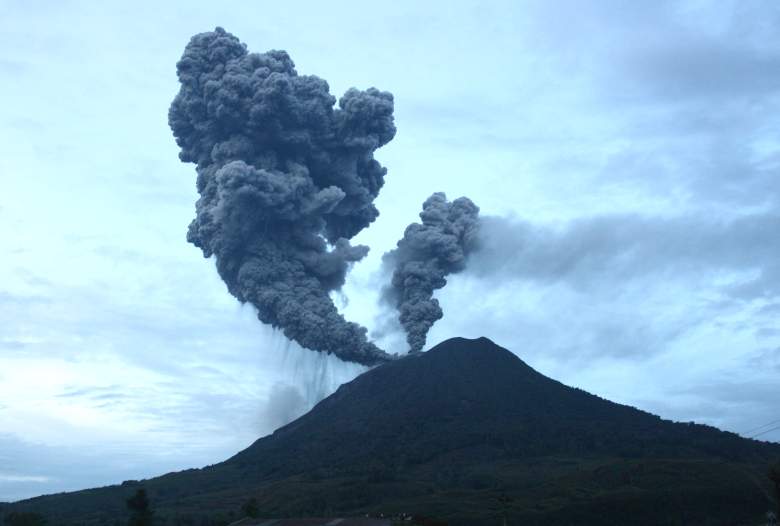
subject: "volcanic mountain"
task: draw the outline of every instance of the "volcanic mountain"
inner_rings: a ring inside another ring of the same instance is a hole
[[[502,516],[520,524],[734,524],[756,522],[773,504],[766,473],[769,464],[780,459],[780,444],[750,440],[703,425],[671,422],[629,406],[619,405],[545,377],[510,352],[485,339],[452,338],[421,354],[413,355],[376,367],[343,386],[304,415],[221,464],[103,488],[34,498],[7,506],[7,510],[37,511],[47,516],[52,524],[110,524],[125,513],[124,501],[140,487],[147,489],[158,515],[173,524],[221,524],[239,517],[241,504],[255,496],[263,516],[340,516],[367,513],[415,513],[437,517],[451,524],[496,524]]]

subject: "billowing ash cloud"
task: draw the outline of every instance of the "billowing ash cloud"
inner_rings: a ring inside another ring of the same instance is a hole
[[[384,292],[384,298],[398,308],[400,321],[406,333],[411,352],[420,351],[425,344],[427,334],[432,325],[444,315],[438,302],[433,296],[434,291],[446,285],[446,276],[464,270],[467,255],[476,248],[479,229],[479,208],[465,196],[448,203],[445,193],[434,193],[424,203],[420,216],[422,223],[413,223],[406,228],[403,238],[397,243],[397,248],[385,254],[383,258],[385,265],[393,269],[391,284]]]
[[[343,285],[348,267],[365,256],[369,247],[350,245],[349,240],[379,216],[373,202],[382,186],[386,170],[373,158],[373,151],[390,141],[395,135],[392,94],[371,88],[365,91],[350,88],[337,103],[326,82],[315,76],[298,75],[287,52],[248,53],[245,45],[221,28],[193,36],[176,68],[181,87],[169,110],[169,123],[180,149],[181,161],[196,163],[198,199],[196,206],[197,215],[189,227],[188,240],[203,250],[204,257],[216,256],[218,272],[235,298],[255,305],[260,320],[282,329],[285,335],[310,349],[336,354],[341,359],[371,365],[387,360],[388,356],[367,340],[365,329],[343,319],[328,295]]]

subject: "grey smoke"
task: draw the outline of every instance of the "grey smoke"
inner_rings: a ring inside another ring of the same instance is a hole
[[[425,344],[427,333],[433,324],[444,315],[438,301],[433,297],[434,291],[447,285],[446,276],[464,270],[467,255],[476,248],[479,229],[479,208],[470,200],[464,197],[448,202],[444,193],[434,193],[424,203],[420,217],[423,223],[413,223],[406,228],[403,238],[397,243],[397,248],[384,255],[383,262],[392,272],[391,284],[384,292],[384,298],[398,309],[400,322],[406,333],[410,352],[419,352]]]
[[[653,276],[667,280],[682,279],[689,283],[698,279],[712,281],[714,277],[747,272],[754,274],[740,285],[725,285],[723,291],[735,298],[751,299],[772,297],[780,291],[780,243],[774,234],[780,227],[780,217],[773,210],[762,213],[745,214],[730,218],[693,215],[658,217],[635,214],[614,214],[580,218],[564,225],[553,226],[533,223],[514,218],[487,216],[481,218],[479,249],[468,262],[470,275],[498,284],[514,279],[545,284],[564,283],[576,289],[589,290],[600,287],[610,287]]]
[[[372,366],[390,358],[367,339],[365,328],[343,319],[328,294],[342,286],[349,266],[365,256],[369,247],[350,245],[349,240],[378,217],[373,202],[383,184],[386,171],[373,157],[374,151],[395,137],[392,94],[372,88],[365,91],[350,89],[336,102],[325,81],[315,76],[298,75],[287,52],[248,53],[245,45],[221,28],[193,36],[176,68],[181,87],[169,110],[169,123],[180,149],[180,160],[196,164],[198,198],[195,218],[190,225],[187,239],[201,249],[205,257],[215,256],[219,274],[235,297],[256,307],[259,320],[281,329],[287,337],[310,349],[336,354],[341,359]]]
[[[290,422],[304,414],[309,407],[305,399],[299,390],[294,386],[282,383],[277,383],[272,386],[268,398],[263,421],[272,431]]]

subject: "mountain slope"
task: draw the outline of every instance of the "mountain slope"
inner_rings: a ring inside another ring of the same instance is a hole
[[[485,448],[512,457],[557,454],[596,454],[602,452],[633,456],[702,457],[748,460],[762,456],[772,448],[706,426],[673,424],[648,413],[604,400],[580,390],[567,387],[536,372],[513,354],[484,338],[473,340],[453,338],[435,347],[428,352],[394,362],[368,372],[340,389],[309,413],[268,437],[261,439],[228,462],[251,463],[263,470],[281,470],[289,474],[316,466],[348,466],[367,458],[388,457],[397,465],[412,464],[465,448]],[[283,453],[293,450],[295,454],[292,459]]]
[[[424,512],[464,524],[493,523],[502,512],[526,524],[566,524],[575,519],[584,524],[667,524],[686,523],[732,524],[760,517],[770,506],[763,472],[768,463],[780,457],[780,445],[749,440],[707,426],[673,423],[630,407],[616,404],[550,379],[533,370],[513,354],[484,338],[473,340],[454,337],[428,351],[377,367],[344,385],[308,413],[219,465],[167,475],[143,482],[159,512],[175,523],[186,524],[189,518],[221,513],[224,521],[250,496],[256,496],[265,515],[337,514],[371,512]],[[135,490],[136,482],[119,486],[37,498],[12,505],[11,509],[31,509],[46,513],[55,522],[107,523],[123,512],[124,499]]]

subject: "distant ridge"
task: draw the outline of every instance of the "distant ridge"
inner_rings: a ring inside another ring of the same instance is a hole
[[[370,370],[340,388],[305,415],[265,437],[221,464],[142,481],[160,515],[183,524],[190,520],[230,521],[249,496],[257,497],[263,516],[340,516],[367,513],[421,513],[446,519],[452,524],[493,524],[504,513],[518,524],[748,524],[759,520],[772,504],[765,467],[780,458],[780,445],[747,439],[703,425],[673,423],[628,406],[616,404],[541,375],[509,351],[486,339],[452,338],[423,353],[402,358]],[[124,501],[138,484],[132,484],[31,499],[6,508],[36,510],[48,515],[53,523],[107,524],[124,513]]]

